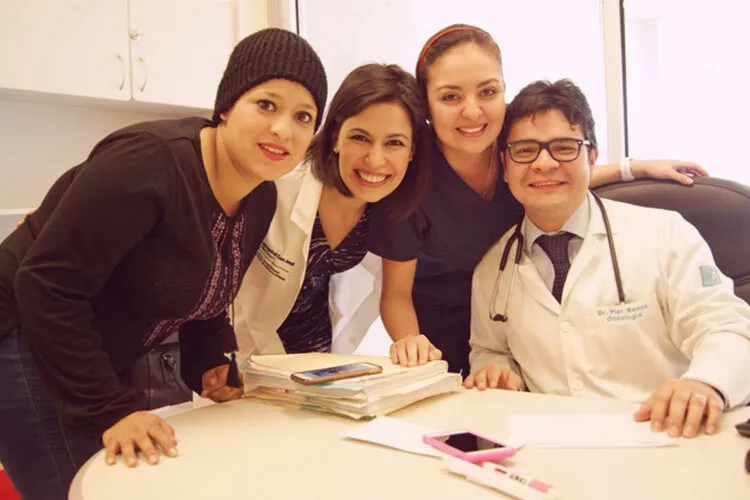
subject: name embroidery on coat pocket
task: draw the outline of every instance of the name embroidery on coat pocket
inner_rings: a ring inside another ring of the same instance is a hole
[[[601,320],[607,323],[629,323],[637,321],[643,317],[648,308],[648,304],[640,302],[642,303],[634,303],[611,306],[603,306],[597,308],[597,317]]]

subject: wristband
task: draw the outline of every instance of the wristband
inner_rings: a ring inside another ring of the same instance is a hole
[[[632,173],[630,163],[630,158],[626,157],[621,159],[619,164],[621,179],[621,181],[625,182],[629,182],[635,180],[635,178]]]

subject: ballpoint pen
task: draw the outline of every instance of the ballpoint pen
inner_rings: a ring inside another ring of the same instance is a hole
[[[484,462],[483,467],[504,475],[513,480],[526,485],[531,488],[546,494],[551,498],[560,498],[559,494],[555,491],[553,487],[537,479],[526,477],[499,465],[491,462]]]
[[[558,500],[563,499],[561,495],[551,488],[544,492],[538,488],[535,488],[521,481],[517,478],[512,478],[489,468],[477,465],[464,460],[451,458],[446,460],[447,468],[450,472],[464,477],[470,481],[499,491],[514,498],[525,500]]]

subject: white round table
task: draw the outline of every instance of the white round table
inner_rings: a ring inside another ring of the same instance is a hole
[[[155,467],[143,463],[131,470],[122,463],[107,467],[101,452],[88,461],[76,476],[70,491],[70,500],[225,499],[229,498],[276,499],[376,500],[409,498],[448,499],[496,499],[504,496],[443,471],[441,460],[341,438],[343,434],[362,423],[342,417],[267,405],[248,398],[230,403],[205,407],[169,418],[177,433],[179,458],[165,458]],[[750,407],[727,413],[719,435],[680,440],[679,446],[657,448],[599,449],[524,448],[515,456],[513,469],[549,482],[569,500],[695,499],[750,500],[750,475],[744,471],[744,459],[750,440],[739,436],[733,425],[750,417]],[[514,413],[632,412],[637,406],[616,400],[571,398],[494,390],[496,391],[463,391],[424,401],[389,416],[434,429],[468,428],[493,437],[506,438],[506,418]]]

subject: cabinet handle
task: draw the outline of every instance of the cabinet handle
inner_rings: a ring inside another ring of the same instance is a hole
[[[125,84],[126,78],[126,73],[125,66],[123,58],[120,54],[116,54],[116,59],[119,63],[120,70],[121,74],[121,79],[120,83],[118,87],[118,90],[123,90]]]
[[[143,58],[142,57],[138,57],[138,61],[141,65],[143,69],[143,82],[140,87],[140,92],[143,92],[145,90],[147,83],[148,73],[147,66]]]
[[[130,39],[134,42],[138,42],[139,41],[141,37],[141,33],[139,31],[132,29],[134,30],[130,30],[129,37],[130,35]]]

